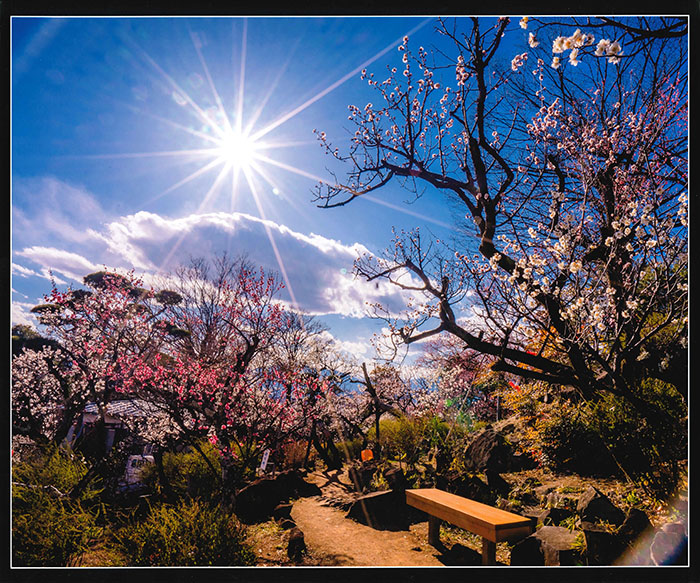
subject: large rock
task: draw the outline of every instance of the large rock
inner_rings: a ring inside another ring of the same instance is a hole
[[[512,487],[507,481],[503,479],[499,473],[491,469],[487,469],[485,472],[486,481],[487,485],[505,499],[511,491]]]
[[[598,522],[607,522],[619,526],[624,522],[625,518],[624,512],[613,504],[607,496],[591,485],[579,499],[577,507],[577,512],[583,521],[595,523]]]
[[[303,497],[319,495],[321,492],[317,485],[306,482],[294,469],[279,473],[275,478],[262,478],[253,482],[239,491],[236,496],[235,507],[235,512],[239,519],[247,524],[267,520],[273,513],[275,509],[281,502],[285,502],[294,497]]]
[[[275,520],[279,520],[290,519],[291,517],[292,503],[281,503],[276,506],[273,511],[272,516]]]
[[[618,533],[621,543],[625,544],[627,548],[616,564],[633,565],[638,566],[653,565],[650,553],[650,545],[654,532],[654,527],[650,522],[646,513],[638,509],[632,508],[628,513],[623,524],[618,528]]]
[[[306,546],[303,532],[297,527],[293,527],[290,531],[288,543],[287,554],[292,561],[299,562],[306,550]]]
[[[408,485],[406,477],[402,469],[396,467],[392,467],[387,469],[383,472],[383,476],[391,490],[404,492]]]
[[[497,472],[517,471],[513,467],[513,457],[515,453],[512,447],[502,434],[489,427],[483,431],[470,443],[465,452],[465,466],[467,470],[474,471],[482,471],[489,470]]]
[[[624,521],[618,530],[618,534],[625,542],[630,543],[636,540],[646,531],[653,528],[647,515],[641,510],[635,508],[631,508],[628,513]]]
[[[682,523],[670,523],[662,526],[653,539],[650,550],[651,558],[655,565],[688,565],[688,539],[685,527]]]
[[[578,551],[573,548],[578,534],[563,527],[553,526],[544,526],[534,533],[516,544],[511,551],[511,566],[542,566],[575,565],[580,555]]]
[[[538,503],[546,503],[548,495],[553,492],[555,492],[556,487],[549,485],[541,485],[533,487],[533,495],[536,499]]]
[[[537,523],[544,525],[548,525],[557,526],[564,520],[571,517],[573,515],[572,511],[566,508],[559,508],[554,507],[550,508],[547,508],[537,515]]]
[[[542,513],[542,509],[537,506],[524,506],[519,509],[517,513],[524,517],[529,518],[535,526],[541,523],[540,516]],[[510,511],[514,510],[508,505],[506,504],[498,507],[505,510]]]
[[[573,510],[577,508],[578,500],[555,491],[551,491],[542,499],[542,503],[545,508],[553,508]]]
[[[379,530],[402,530],[407,528],[409,515],[408,508],[405,502],[405,493],[401,491],[386,490],[363,495],[356,500],[347,512],[346,517]]]
[[[322,492],[317,485],[306,481],[298,470],[289,470],[278,473],[275,479],[282,493],[281,501],[285,501],[292,497],[306,497],[318,495]]]
[[[497,492],[489,486],[477,476],[472,474],[462,474],[455,472],[449,472],[445,475],[438,475],[436,481],[436,487],[454,494],[480,502],[485,504],[494,505],[497,499]]]
[[[581,529],[584,534],[586,545],[586,557],[589,565],[613,565],[626,549],[626,545],[623,542],[620,537],[610,532],[603,526],[589,522],[583,521],[581,524]]]
[[[529,506],[539,505],[540,501],[540,497],[536,492],[536,488],[541,485],[535,478],[527,478],[524,482],[511,488],[507,498],[518,500],[522,505]]]

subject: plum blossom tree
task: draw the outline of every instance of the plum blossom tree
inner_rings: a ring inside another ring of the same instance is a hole
[[[398,48],[401,64],[389,67],[385,79],[363,70],[362,77],[377,94],[377,101],[362,107],[351,105],[348,119],[356,128],[347,153],[341,153],[324,133],[318,136],[327,153],[350,166],[347,180],[319,185],[316,195],[319,207],[341,207],[396,180],[414,192],[423,184],[462,210],[455,223],[472,231],[472,239],[431,240],[418,230],[399,233],[383,256],[365,256],[356,263],[356,272],[370,281],[384,279],[415,295],[415,303],[398,319],[377,307],[377,315],[386,318],[395,342],[410,344],[447,332],[469,349],[494,358],[493,369],[535,382],[574,387],[588,400],[609,392],[625,399],[650,419],[663,414],[637,390],[642,380],[651,377],[674,383],[684,395],[687,384],[687,19],[522,20],[519,27],[506,18],[441,21],[438,31],[452,49],[412,51],[407,36]]]
[[[219,260],[214,278],[208,277],[201,261],[170,282],[180,291],[145,289],[133,274],[121,275],[104,271],[84,277],[89,289],[60,291],[55,287],[46,298],[46,303],[34,309],[53,343],[37,351],[26,350],[13,360],[13,429],[37,440],[61,443],[88,402],[95,403],[103,422],[110,402],[119,399],[137,399],[148,404],[149,413],[134,428],[144,440],[163,447],[186,443],[197,449],[219,478],[214,465],[199,445],[206,437],[216,444],[223,455],[221,468],[251,470],[264,448],[306,427],[315,414],[314,401],[325,392],[325,380],[302,369],[282,366],[272,358],[274,344],[289,325],[289,317],[275,296],[282,287],[275,276],[251,268],[247,261],[233,262]],[[87,476],[99,472],[100,457]],[[241,477],[231,472],[231,480]]]
[[[62,367],[60,355],[55,349],[45,347],[39,350],[25,350],[12,361],[12,421],[14,434],[27,436],[39,443],[47,443],[59,437],[58,441],[62,440],[76,417],[84,407],[85,401],[76,397],[71,398],[73,393],[71,385],[63,381],[64,377],[59,371]]]
[[[15,431],[26,434],[38,441],[62,442],[88,402],[96,403],[100,417],[104,419],[107,405],[116,398],[124,377],[128,377],[140,363],[153,360],[162,346],[167,342],[172,326],[164,316],[167,307],[159,301],[163,295],[140,287],[141,281],[132,274],[122,275],[105,271],[87,275],[84,280],[91,289],[70,289],[62,293],[55,286],[45,298],[46,303],[33,308],[45,330],[50,343],[37,351],[26,349],[12,361],[12,390],[13,424]]]
[[[214,259],[214,270],[203,260],[194,260],[189,267],[178,270],[172,283],[182,301],[169,307],[168,316],[180,332],[167,349],[150,362],[145,361],[124,381],[123,390],[139,395],[162,410],[171,422],[174,432],[171,438],[189,444],[199,452],[225,486],[232,486],[253,470],[263,450],[302,430],[313,417],[313,400],[308,396],[325,391],[323,381],[299,368],[283,367],[275,356],[276,345],[289,326],[290,317],[276,297],[283,286],[276,276],[253,268],[243,258],[233,261],[223,256]],[[221,476],[198,444],[205,438],[216,444],[221,454]]]
[[[27,435],[39,443],[62,443],[89,403],[96,404],[98,414],[97,427],[103,427],[109,404],[122,397],[125,380],[146,363],[153,362],[169,340],[175,328],[166,316],[167,306],[178,301],[177,294],[165,291],[157,292],[141,287],[141,281],[131,273],[125,275],[103,271],[87,275],[83,281],[90,289],[70,289],[61,292],[54,284],[52,292],[45,297],[46,303],[33,308],[48,337],[48,343],[38,351],[26,349],[12,361],[12,424],[14,433]],[[105,447],[90,448],[92,463],[87,472],[71,491],[71,496],[77,496],[93,477],[106,468],[108,453]]]
[[[427,371],[427,381],[435,387],[432,393],[433,409],[446,418],[454,420],[463,415],[471,414],[475,419],[493,420],[496,416],[497,401],[492,387],[490,367],[493,363],[493,358],[464,347],[462,342],[453,335],[440,335],[429,339],[426,343],[423,351],[417,361],[417,365],[423,370]]]
[[[307,380],[307,392],[303,400],[305,425],[299,429],[295,437],[305,439],[307,443],[304,464],[308,463],[312,445],[328,468],[338,468],[342,463],[341,452],[335,447],[337,422],[339,413],[332,404],[330,397],[341,393],[343,384],[350,375],[347,361],[337,350],[333,337],[329,334],[326,326],[312,316],[294,311],[287,311],[283,316],[281,333],[276,338],[272,352],[272,364],[279,370]]]

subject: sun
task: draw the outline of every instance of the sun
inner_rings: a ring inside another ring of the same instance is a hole
[[[261,127],[256,124],[278,83],[273,84],[259,102],[255,110],[244,115],[247,30],[247,20],[244,20],[240,66],[236,76],[238,88],[237,93],[232,99],[219,93],[196,36],[191,34],[193,47],[199,59],[204,77],[197,75],[198,82],[192,82],[192,74],[187,78],[191,88],[187,88],[167,72],[146,50],[140,49],[141,56],[161,77],[174,102],[183,109],[186,121],[179,121],[178,117],[162,116],[153,111],[143,110],[145,114],[198,140],[198,145],[188,148],[103,155],[96,157],[182,157],[184,161],[195,160],[202,161],[194,170],[154,196],[152,202],[206,175],[213,176],[210,186],[201,196],[196,212],[202,212],[220,192],[230,192],[230,212],[234,212],[241,186],[254,202],[261,219],[267,221],[264,206],[264,194],[267,190],[275,195],[275,202],[281,200],[294,204],[293,200],[287,197],[271,169],[280,169],[322,183],[327,180],[295,166],[285,163],[269,153],[280,148],[294,148],[307,145],[310,140],[271,140],[267,138],[269,134],[305,110],[400,44],[404,35],[323,89],[315,93],[301,104],[278,116]],[[297,305],[282,258],[275,242],[272,228],[265,222],[268,237],[293,305]],[[163,266],[169,262],[184,239],[184,233],[163,260]],[[428,18],[406,33],[410,35],[432,21]],[[209,90],[209,96],[198,94],[199,86]],[[389,203],[374,201],[390,207]],[[412,213],[395,206],[397,210]],[[189,93],[193,88],[196,94]]]
[[[222,137],[218,139],[214,151],[217,158],[233,169],[242,170],[249,169],[256,157],[256,150],[260,149],[260,144],[248,134],[242,131],[232,129],[225,132]]]

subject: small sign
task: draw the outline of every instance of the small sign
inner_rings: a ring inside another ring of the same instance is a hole
[[[260,467],[261,470],[265,470],[269,459],[270,454],[270,450],[266,449],[263,453],[262,459]]]
[[[369,461],[373,459],[373,453],[371,449],[366,449],[361,451],[361,458],[363,462],[365,461]]]

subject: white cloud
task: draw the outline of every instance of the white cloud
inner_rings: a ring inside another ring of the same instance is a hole
[[[11,271],[12,275],[16,275],[24,278],[32,276],[43,277],[43,274],[13,262],[11,266]]]
[[[24,257],[42,266],[42,276],[48,278],[53,276],[53,280],[58,284],[62,285],[67,283],[56,274],[62,274],[67,278],[78,282],[82,282],[84,276],[99,269],[98,265],[78,254],[60,249],[49,247],[34,246],[16,252],[17,255]]]
[[[11,322],[12,326],[17,325],[29,325],[37,328],[38,323],[34,315],[30,313],[31,308],[37,304],[13,301],[11,305]]]
[[[374,351],[369,338],[358,338],[354,341],[342,340],[332,334],[328,331],[324,331],[321,336],[331,341],[334,346],[339,352],[347,354],[361,362],[370,359]]]
[[[352,276],[354,260],[369,250],[357,241],[349,244],[313,233],[301,233],[282,224],[241,213],[210,212],[171,218],[144,211],[116,218],[108,218],[94,196],[83,188],[65,183],[53,178],[16,179],[13,185],[13,252],[24,260],[13,269],[18,277],[54,277],[57,284],[64,284],[66,280],[80,282],[86,274],[104,268],[134,270],[146,277],[166,273],[196,257],[207,258],[226,251],[230,256],[245,255],[252,263],[285,274],[289,288],[281,297],[288,302],[293,295],[298,308],[314,315],[337,314],[354,318],[365,317],[368,303],[381,303],[392,313],[398,313],[405,305],[401,291],[387,282],[369,282]]]
[[[93,233],[88,227],[105,220],[105,214],[95,197],[82,187],[69,184],[52,177],[14,179],[12,189],[13,200],[12,217],[13,245],[50,244],[55,240],[68,241],[75,244],[89,244],[93,242]]]
[[[165,272],[189,261],[189,257],[209,257],[224,251],[232,255],[245,254],[250,261],[268,270],[284,271],[299,308],[315,315],[338,314],[354,317],[364,317],[367,302],[385,301],[394,310],[402,305],[398,290],[387,283],[376,284],[353,278],[351,274],[354,261],[359,254],[367,252],[365,247],[357,243],[349,245],[319,235],[299,233],[286,226],[241,213],[206,213],[171,219],[148,212],[142,211],[109,223],[100,237],[111,253],[121,258],[121,262],[143,270]],[[279,254],[277,255],[270,239],[274,241]]]

